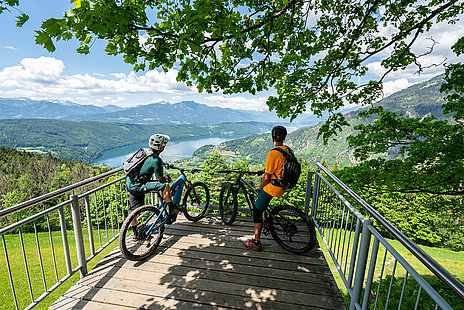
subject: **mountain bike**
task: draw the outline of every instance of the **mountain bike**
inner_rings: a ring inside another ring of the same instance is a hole
[[[275,240],[281,247],[290,252],[297,254],[303,254],[309,252],[314,246],[316,242],[316,234],[314,225],[311,219],[299,209],[291,205],[283,204],[272,208],[266,208],[263,214],[263,234],[268,236],[269,232]],[[258,193],[254,186],[242,177],[245,175],[262,175],[264,172],[254,172],[234,170],[224,170],[220,173],[238,173],[235,183],[225,183],[221,188],[219,200],[219,209],[222,221],[229,226],[235,221],[238,211],[238,191],[242,190],[251,213]]]
[[[119,237],[119,248],[123,256],[129,260],[140,261],[152,255],[161,242],[167,224],[168,226],[174,220],[170,216],[167,203],[163,200],[160,192],[153,191],[160,200],[159,206],[145,205],[131,212],[125,220],[122,225]],[[210,194],[207,186],[202,182],[198,182],[192,183],[184,172],[196,173],[202,171],[198,169],[182,169],[169,164],[169,168],[178,169],[181,173],[179,177],[174,181],[170,187],[173,203],[180,206],[180,208],[186,218],[191,221],[197,221],[204,217],[209,205]],[[130,224],[135,218],[138,222],[135,231]],[[186,190],[180,205],[184,186]]]

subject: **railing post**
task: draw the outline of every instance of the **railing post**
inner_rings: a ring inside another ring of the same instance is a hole
[[[86,214],[88,230],[89,235],[89,239],[91,255],[95,255],[95,249],[93,232],[91,215],[90,204],[90,199],[89,195],[86,195],[85,198],[85,202]]]
[[[356,309],[355,304],[359,304],[361,296],[366,268],[368,253],[370,245],[371,233],[368,226],[372,226],[373,220],[369,219],[365,219],[363,223],[362,233],[356,266],[356,271],[354,281],[353,290],[353,294],[351,300],[350,306],[350,310]]]
[[[65,216],[63,207],[58,208],[60,223],[61,231],[65,261],[68,276],[72,274],[72,268],[70,256],[69,245],[67,233]]]
[[[305,196],[304,213],[307,214],[309,213],[309,207],[311,199],[312,193],[312,181],[314,172],[312,171],[308,171],[307,175],[306,188]]]
[[[84,245],[81,218],[81,214],[79,206],[78,195],[70,195],[72,211],[72,215],[75,238],[77,255],[78,262],[80,267],[80,278],[84,277],[87,273],[87,268]]]
[[[319,197],[320,183],[320,179],[318,175],[320,173],[320,169],[316,169],[315,174],[313,190],[313,194],[311,210],[311,217],[315,220],[316,220],[317,206]]]

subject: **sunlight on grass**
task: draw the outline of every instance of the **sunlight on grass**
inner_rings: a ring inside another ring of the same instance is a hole
[[[52,232],[53,248],[55,255],[55,261],[53,258],[52,249],[48,232],[38,233],[38,237],[40,248],[40,254],[44,271],[42,275],[39,253],[36,243],[36,239],[35,234],[31,233],[23,234],[25,253],[27,260],[27,268],[29,272],[30,284],[33,298],[36,299],[44,293],[46,284],[47,290],[67,274],[62,239],[60,230]],[[19,309],[22,309],[28,306],[32,301],[19,234],[7,234],[5,239],[14,286]],[[0,261],[0,297],[2,300],[2,309],[14,309],[15,306],[6,264],[4,259],[5,255],[3,250],[2,257]],[[47,309],[56,300],[60,297],[74,284],[79,280],[79,271],[48,296],[37,306],[33,309]],[[68,236],[71,264],[73,270],[78,265],[77,260],[74,233],[73,231],[67,231]],[[117,245],[117,240],[101,252],[86,265],[89,271]],[[100,239],[98,236],[98,231],[94,231],[93,234],[96,249],[100,248],[100,240],[103,244],[107,242],[107,238],[105,230],[100,232]],[[84,231],[84,241],[86,257],[90,257],[90,251],[89,240],[87,231]],[[108,237],[112,238],[112,231]]]
[[[439,292],[450,304],[455,309],[464,309],[462,302],[459,297],[438,280],[438,278],[415,257],[401,244],[397,240],[386,239],[407,262],[428,282],[437,290],[437,286]],[[459,281],[464,282],[464,252],[455,252],[450,250],[420,246],[422,249],[456,277]],[[347,307],[349,307],[350,297],[342,279],[338,272],[336,267],[321,237],[318,232],[318,241],[330,268]],[[374,282],[371,290],[376,291],[378,286],[378,282],[382,269],[382,263],[385,256],[385,248],[380,246],[377,258],[377,262],[374,275]],[[388,252],[382,278],[382,285],[389,283],[391,274],[394,267],[394,258],[392,254]],[[398,284],[401,288],[405,274],[405,270],[398,264],[395,271],[395,279],[402,281]],[[414,303],[417,296],[410,296],[406,295],[404,303]],[[412,277],[408,277],[408,286],[410,279],[412,282]],[[408,307],[403,304],[403,309]],[[349,246],[351,250],[352,240]],[[365,271],[367,275],[368,266]],[[371,239],[371,247],[373,241]],[[423,298],[421,293],[421,300]]]

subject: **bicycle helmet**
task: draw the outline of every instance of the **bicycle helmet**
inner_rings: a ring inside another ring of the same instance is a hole
[[[276,126],[271,130],[272,139],[278,142],[282,142],[285,140],[287,133],[287,131],[285,127],[281,126]]]
[[[167,144],[170,139],[170,137],[166,135],[162,134],[153,134],[149,139],[149,147],[154,150],[158,151]]]

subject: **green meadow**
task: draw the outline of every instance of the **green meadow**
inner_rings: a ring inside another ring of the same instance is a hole
[[[45,292],[44,279],[48,289],[58,281],[67,275],[61,233],[57,231],[52,233],[54,260],[52,254],[52,249],[48,232],[38,233],[38,237],[43,269],[43,275],[39,255],[35,234],[29,233],[22,235],[33,297],[36,299]],[[27,307],[31,301],[31,297],[20,238],[19,234],[9,234],[4,236],[18,305],[20,309]],[[444,296],[454,309],[464,309],[462,301],[439,282],[434,275],[416,259],[398,242],[394,240],[388,240],[407,261],[437,290]],[[427,247],[422,248],[461,281],[464,281],[464,253],[443,249]],[[15,306],[3,250],[0,260],[0,297],[2,301],[2,309],[14,309]],[[80,279],[78,271],[68,280],[47,297],[34,309],[46,309],[68,289]],[[390,276],[393,266],[392,254],[388,253],[377,307],[385,308],[384,303],[386,292],[384,287],[390,285]],[[391,300],[388,307],[398,307],[393,303],[399,299],[398,293],[402,287],[405,273],[403,268],[397,264]],[[320,237],[319,243],[325,255],[338,286],[347,304],[349,300],[348,293]],[[414,305],[417,294],[417,284],[409,277],[407,282],[406,293],[402,308],[407,309],[410,304]],[[377,260],[376,274],[372,287],[372,291],[376,292],[378,285],[378,278],[380,274],[385,250],[381,245]],[[94,240],[96,249],[100,248],[100,240],[103,245],[114,236],[110,227],[107,236],[105,231],[101,231],[99,240],[98,231],[94,231]],[[68,231],[69,245],[73,269],[77,266],[77,261],[74,235],[73,231]],[[90,270],[118,244],[113,242],[87,265]],[[427,305],[430,301],[423,291],[420,309],[428,309]],[[87,231],[85,231],[84,240],[87,258],[90,252],[89,241]],[[375,296],[371,296],[372,302],[371,307],[372,309]]]
[[[18,233],[5,235],[0,258],[0,297],[2,301],[1,309],[15,309],[15,304],[12,292],[4,251],[5,243],[7,251],[18,307],[24,310],[32,301],[32,297],[37,300],[45,291],[45,284],[48,290],[67,274],[61,231],[53,231],[51,235],[51,244],[49,232],[41,232],[37,234],[38,243],[40,248],[40,257],[36,239],[35,233],[23,233],[22,237],[25,256],[23,253],[21,239]],[[61,296],[74,284],[79,280],[79,272],[77,272],[48,296],[34,309],[46,309]],[[113,231],[110,226],[108,236],[104,230],[100,230],[100,239],[98,229],[93,232],[96,252],[100,247],[100,240],[102,245],[108,242],[113,236]],[[69,243],[70,255],[72,270],[78,266],[75,243],[74,231],[67,231]],[[114,241],[87,264],[89,271],[118,244]],[[90,249],[88,233],[85,229],[84,234],[84,241],[86,257],[90,257]],[[27,258],[27,265],[28,275],[26,271],[24,256]],[[55,259],[51,254],[55,252]],[[118,234],[116,228],[114,234]],[[28,276],[30,281],[29,287]]]
[[[382,273],[382,279],[377,300],[377,309],[398,309],[398,302],[401,297],[401,293],[406,273],[404,268],[398,263],[395,268],[395,259],[390,252],[386,254],[386,249],[380,243],[377,257],[375,270],[370,299],[371,303],[370,309],[374,309],[375,300],[377,296],[375,294],[379,286],[379,278]],[[444,284],[399,242],[391,239],[386,239],[403,258],[436,290],[455,310],[464,309],[464,304],[461,299]],[[423,246],[419,246],[434,259],[460,281],[464,283],[464,251],[457,252],[446,249]],[[348,308],[349,306],[350,297],[342,279],[319,233],[317,233],[319,245],[329,265],[338,287]],[[417,296],[419,289],[417,282],[408,274],[401,309],[414,309]],[[418,309],[435,309],[435,305],[429,296],[422,290],[419,306]],[[339,248],[337,243],[337,247],[333,245],[335,254],[341,256],[342,243]],[[372,248],[373,238],[372,238],[369,253],[369,258],[367,262],[366,275],[367,276]],[[386,299],[390,285],[391,282],[392,288],[390,295],[390,300],[386,308]],[[395,274],[392,281],[391,276],[393,269],[395,269]],[[327,230],[325,235],[330,236],[331,231]],[[348,247],[351,249],[353,236]],[[348,254],[348,264],[351,257]],[[346,241],[344,250],[348,245]],[[341,269],[344,270],[344,262]],[[333,231],[338,233],[338,229]],[[385,267],[383,262],[385,258]],[[348,274],[347,268],[345,273]]]

